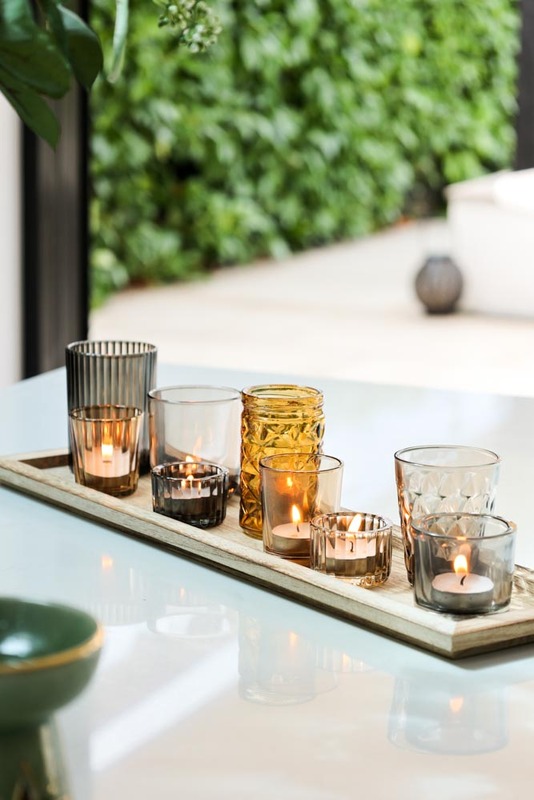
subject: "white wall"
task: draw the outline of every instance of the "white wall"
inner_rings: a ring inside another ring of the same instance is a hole
[[[1,93],[0,93],[0,344],[0,388],[15,382],[21,378],[22,356],[21,269],[21,184],[20,121]]]

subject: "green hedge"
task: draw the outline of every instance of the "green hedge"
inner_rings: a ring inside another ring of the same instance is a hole
[[[224,27],[218,43],[205,54],[192,55],[155,26],[153,4],[132,4],[126,63],[122,77],[113,86],[100,79],[93,92],[92,229],[93,301],[98,303],[107,291],[128,281],[158,281],[184,278],[221,264],[246,262],[263,255],[275,256],[368,232],[432,202],[445,184],[510,165],[513,151],[518,10],[513,0],[486,0],[482,3],[434,0],[220,0],[216,6]],[[112,27],[112,0],[93,0],[92,23],[105,42]]]

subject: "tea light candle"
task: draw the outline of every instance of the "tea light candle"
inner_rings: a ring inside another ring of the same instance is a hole
[[[198,462],[176,462],[171,464],[159,465],[152,470],[152,491],[154,511],[201,528],[212,527],[221,523],[225,519],[228,488],[228,470],[222,466]]]
[[[361,532],[362,515],[356,514],[348,528],[347,532],[337,532],[333,535],[326,536],[326,566],[327,572],[333,572],[338,575],[353,576],[363,575],[369,572],[373,572],[375,568],[376,544],[376,539],[372,532]]]
[[[433,601],[447,611],[468,612],[477,613],[483,608],[491,606],[495,588],[492,580],[486,576],[468,573],[468,564],[465,555],[461,554],[455,558],[454,565],[455,572],[441,573],[433,579],[431,588]]]
[[[292,522],[278,525],[273,528],[272,533],[272,538],[273,548],[278,554],[295,558],[304,558],[309,557],[310,549],[310,526],[309,522],[302,522],[302,516],[300,511],[296,505],[293,505],[291,510]]]
[[[130,455],[128,451],[123,452],[120,447],[115,448],[112,443],[103,443],[100,448],[97,446],[90,450],[87,450],[85,456],[85,470],[87,474],[95,477],[110,478],[119,478],[129,474],[130,468]]]

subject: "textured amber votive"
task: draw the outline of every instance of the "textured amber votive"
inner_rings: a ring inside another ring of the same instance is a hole
[[[140,409],[126,406],[102,405],[104,406],[91,406],[74,409],[69,413],[75,481],[83,485],[114,496],[124,496],[133,493],[137,487],[139,475],[139,435],[143,414]]]
[[[262,518],[260,472],[260,459],[266,456],[289,452],[308,453],[317,453],[321,451],[324,433],[323,395],[319,389],[294,385],[279,384],[254,386],[242,391],[243,403],[241,449],[241,464],[240,487],[241,492],[240,523],[246,533],[256,538],[262,538]]]

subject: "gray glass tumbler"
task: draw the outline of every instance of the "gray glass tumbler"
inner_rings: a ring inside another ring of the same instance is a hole
[[[89,406],[114,405],[133,406],[145,412],[141,431],[139,448],[140,472],[145,473],[149,471],[149,433],[147,408],[148,392],[156,386],[157,349],[154,345],[144,342],[107,340],[103,341],[86,340],[69,344],[66,350],[67,398],[69,414],[73,409]],[[69,444],[71,454],[70,437],[69,433]]]

